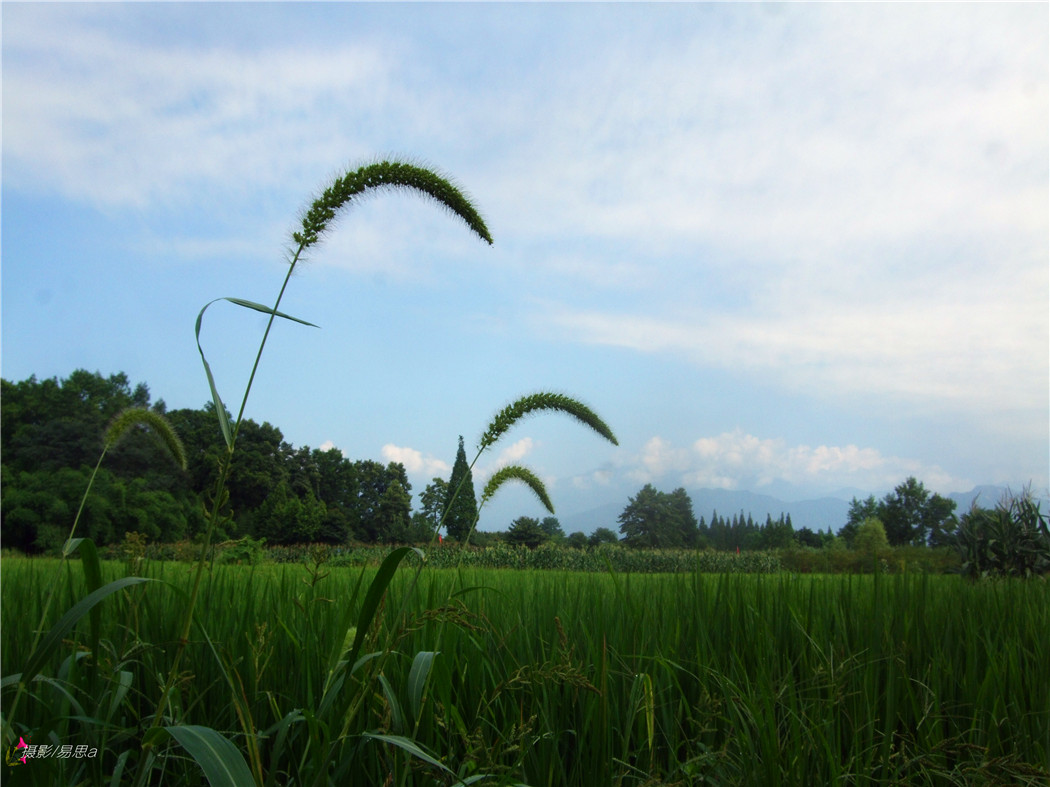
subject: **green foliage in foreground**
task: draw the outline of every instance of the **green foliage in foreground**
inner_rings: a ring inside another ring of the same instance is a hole
[[[363,593],[378,570],[305,565],[215,566],[207,576],[206,598],[182,666],[184,677],[171,701],[176,734],[191,742],[199,724],[221,731],[253,766],[254,784],[457,784],[456,778],[489,773],[484,784],[582,785],[652,784],[1047,784],[1050,766],[1050,584],[1043,580],[969,583],[958,577],[919,575],[829,576],[709,574],[640,575],[433,569],[436,551],[417,580],[413,553],[394,574],[383,599]],[[178,616],[191,580],[190,568],[178,563],[143,563],[139,573],[154,580],[119,589],[101,602],[97,628],[86,615],[42,666],[17,731],[34,745],[46,741],[98,748],[97,758],[42,760],[4,768],[13,784],[121,784],[141,756],[137,742],[153,710],[155,677],[165,671]],[[84,597],[87,584],[79,563],[3,558],[2,604],[6,613],[0,656],[4,676],[23,665],[47,587],[57,585],[61,610]],[[201,771],[192,761],[176,756],[165,761],[164,785],[201,785]],[[333,652],[359,665],[335,695],[329,690]],[[359,692],[364,700],[342,738],[347,700]],[[376,626],[345,628],[373,602]],[[100,581],[110,582],[134,566],[107,562]]]

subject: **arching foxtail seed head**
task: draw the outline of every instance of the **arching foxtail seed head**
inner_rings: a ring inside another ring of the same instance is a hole
[[[493,241],[483,220],[469,199],[447,179],[428,169],[401,161],[382,161],[363,166],[335,179],[313,203],[303,216],[300,230],[293,233],[293,239],[302,251],[316,243],[338,211],[359,195],[371,190],[383,188],[410,189],[434,200],[462,219],[475,234],[491,245]]]
[[[481,499],[481,505],[485,504],[506,481],[516,480],[526,484],[536,495],[548,511],[553,514],[554,508],[543,482],[531,471],[524,467],[517,465],[509,465],[501,468],[489,479],[484,488]]]
[[[549,392],[540,392],[522,397],[502,410],[496,415],[481,439],[479,446],[482,451],[491,446],[517,422],[533,412],[551,410],[566,413],[614,444],[618,445],[617,439],[606,423],[586,405],[566,395]]]
[[[184,447],[174,428],[164,416],[145,408],[132,407],[125,410],[116,416],[107,429],[105,436],[105,445],[107,449],[115,445],[133,426],[143,426],[149,429],[162,443],[173,460],[180,468],[185,469],[187,465]]]

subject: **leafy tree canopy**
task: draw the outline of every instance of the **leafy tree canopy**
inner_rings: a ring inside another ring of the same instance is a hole
[[[515,545],[521,545],[534,549],[549,539],[549,535],[541,526],[540,522],[533,517],[521,516],[514,521],[508,531],[506,537],[508,542]]]
[[[931,495],[914,477],[910,477],[877,503],[874,495],[861,502],[855,498],[851,501],[847,523],[839,533],[850,546],[856,547],[855,541],[859,526],[866,520],[874,518],[882,522],[890,545],[944,546],[950,544],[958,524],[954,511],[956,507],[955,502],[936,493]]]
[[[634,547],[659,548],[694,546],[697,538],[697,522],[693,514],[691,501],[684,489],[680,488],[669,494],[658,491],[648,483],[629,503],[619,518],[621,532],[627,545]]]
[[[265,537],[269,543],[376,541],[427,540],[426,528],[413,528],[409,482],[403,465],[348,459],[335,449],[325,451],[290,445],[276,426],[247,419],[242,423],[228,486],[229,497],[218,538]],[[123,373],[109,376],[78,370],[65,379],[1,381],[2,469],[0,535],[5,545],[31,552],[58,548],[67,533],[103,443],[103,434],[114,417],[131,406],[165,412],[164,402],[151,403],[146,384],[132,385]],[[175,467],[151,434],[133,428],[107,455],[82,514],[81,533],[101,545],[122,541],[125,532],[138,531],[153,541],[172,541],[194,537],[204,525],[203,509],[214,490],[220,458],[226,450],[211,401],[203,408],[168,411],[166,417],[183,442],[187,459],[186,470]],[[433,490],[423,505],[431,518],[444,504],[444,494],[436,503]]]

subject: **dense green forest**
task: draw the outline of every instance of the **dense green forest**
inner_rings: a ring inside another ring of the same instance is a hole
[[[107,455],[81,517],[80,533],[101,545],[120,541],[126,532],[137,531],[153,542],[192,539],[204,526],[203,502],[214,487],[219,458],[225,449],[213,408],[167,410],[164,400],[152,401],[147,384],[132,385],[124,373],[104,376],[79,369],[63,380],[30,378],[16,384],[3,379],[0,433],[2,456],[2,523],[0,533],[4,546],[28,552],[52,551],[64,541],[102,447],[103,433],[112,418],[128,407],[144,407],[165,415],[184,442],[188,468],[175,467],[148,431],[132,433]],[[405,542],[423,539],[440,517],[442,482],[422,495],[422,507],[413,518],[411,511],[411,487],[402,464],[347,460],[340,451],[292,447],[274,425],[246,420],[242,426],[229,485],[228,515],[219,539],[251,536],[275,544],[314,542],[340,544],[352,540],[371,542]]]

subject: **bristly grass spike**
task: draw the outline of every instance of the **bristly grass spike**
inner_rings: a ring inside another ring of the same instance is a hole
[[[566,413],[615,445],[619,443],[609,426],[585,404],[567,395],[550,392],[538,392],[520,398],[500,411],[494,418],[480,440],[479,447],[482,451],[494,444],[516,423],[532,413],[542,411],[556,411]]]

